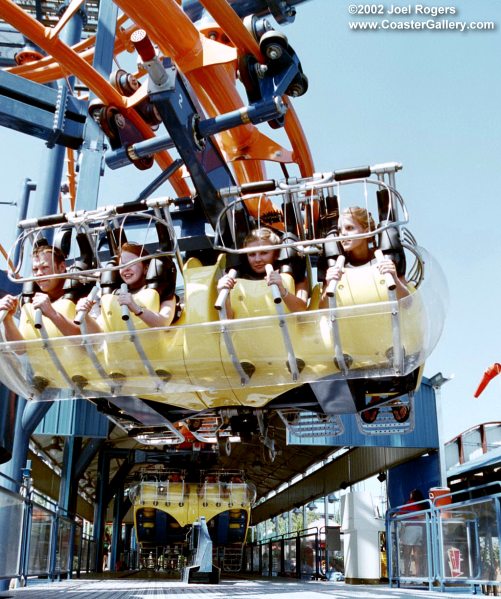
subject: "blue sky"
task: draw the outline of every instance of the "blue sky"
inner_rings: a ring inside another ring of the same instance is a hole
[[[352,31],[348,22],[358,20],[379,22],[388,17],[351,17],[349,11],[350,2],[343,0],[312,0],[298,6],[296,22],[282,29],[299,56],[310,84],[307,94],[294,102],[311,147],[317,171],[324,171],[390,161],[403,162],[404,169],[398,176],[399,189],[406,201],[411,216],[409,227],[419,242],[440,262],[448,281],[450,301],[444,334],[425,367],[425,377],[440,371],[455,378],[441,390],[446,440],[477,423],[501,419],[501,376],[494,380],[477,401],[472,396],[486,366],[501,360],[500,333],[500,258],[499,225],[501,221],[501,10],[498,0],[461,0],[441,6],[455,6],[457,15],[434,18],[452,21],[495,21],[496,31]],[[41,181],[43,142],[0,128],[2,151],[0,202],[17,199],[23,178]],[[103,204],[129,200],[156,174],[151,171],[145,174],[129,167],[118,172],[105,174],[101,187]],[[16,208],[2,206],[3,223],[0,240],[7,248],[14,239]],[[399,20],[427,20],[409,14]],[[409,6],[408,2],[398,2],[394,5]],[[384,11],[393,3],[384,2]]]

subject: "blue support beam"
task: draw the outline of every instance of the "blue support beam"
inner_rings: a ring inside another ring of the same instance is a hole
[[[11,460],[14,442],[14,429],[12,425],[16,414],[16,395],[4,386],[2,384],[0,387],[0,463],[4,463]]]
[[[58,90],[28,80],[24,78],[5,71],[0,71],[0,126],[4,126],[47,141],[53,139],[55,135],[55,117],[59,94]],[[75,149],[79,148],[83,139],[86,114],[86,103],[71,96],[67,96],[65,104],[64,113],[64,125],[59,132],[57,143]]]
[[[174,143],[190,174],[198,195],[203,199],[203,206],[207,220],[215,227],[218,215],[225,206],[218,194],[218,190],[223,187],[234,185],[234,180],[231,172],[226,162],[217,147],[210,138],[198,143],[194,136],[194,125],[198,118],[198,111],[182,79],[178,76],[175,68],[164,61],[169,74],[168,81],[165,85],[159,87],[150,93],[150,100],[157,109]]]
[[[40,185],[40,195],[37,199],[36,207],[30,207],[29,212],[32,216],[51,214],[57,212],[65,157],[65,146],[60,144],[66,121],[66,107],[71,100],[72,104],[77,100],[70,95],[70,87],[74,82],[74,76],[67,79],[58,80],[55,110],[53,117],[53,131],[47,142],[49,150],[42,174],[43,179]],[[80,41],[86,17],[82,10],[78,10],[64,28],[60,37],[67,45],[72,46]],[[81,116],[86,114],[85,104],[80,103]],[[77,147],[81,145],[81,141]]]
[[[101,438],[91,438],[80,453],[75,467],[75,471],[74,475],[77,480],[81,478],[92,461],[99,451],[103,446],[106,440]]]
[[[26,459],[28,451],[29,439],[39,421],[41,420],[50,407],[51,402],[42,402],[28,403],[26,399],[17,397],[16,405],[16,415],[14,427],[14,441],[11,460],[0,467],[1,472],[11,479],[1,483],[10,490],[17,492],[19,484],[22,480],[22,474],[26,464]],[[2,512],[0,512],[0,534],[4,533],[2,526]]]
[[[86,108],[86,115],[85,134],[80,153],[79,181],[75,205],[77,210],[91,210],[97,207],[100,179],[104,172],[104,162],[103,158],[105,147],[105,139],[103,131],[88,113]],[[113,66],[114,34],[115,34],[118,8],[111,0],[100,0],[93,67],[96,71],[105,77],[109,76]],[[96,97],[91,93],[90,100]]]
[[[120,554],[121,538],[121,525],[123,509],[124,488],[122,484],[117,490],[114,497],[114,509],[113,513],[112,540],[109,561],[109,567],[110,571],[115,571],[117,562]]]
[[[122,463],[118,470],[115,474],[113,478],[107,486],[104,496],[104,501],[107,507],[111,500],[120,490],[122,488],[126,478],[134,465],[134,461],[133,458],[134,452],[131,452],[130,456],[130,460],[128,459]],[[104,452],[108,460],[106,449]]]
[[[103,566],[103,544],[105,524],[107,504],[105,502],[106,489],[109,481],[109,456],[104,449],[100,451],[98,459],[97,482],[97,496],[94,514],[94,540],[96,544],[94,571],[98,572],[102,572]]]
[[[196,121],[192,130],[188,132],[196,149],[206,143],[209,137],[216,134],[250,122],[256,124],[283,117],[287,108],[279,96],[239,109],[212,118]],[[165,135],[135,143],[130,146],[108,151],[105,157],[107,165],[113,170],[130,164],[130,155],[140,158],[148,157],[158,152],[174,148],[176,144],[171,137]]]
[[[74,514],[76,510],[77,495],[78,487],[78,479],[75,474],[76,472],[76,464],[82,448],[82,437],[69,436],[65,438],[63,454],[63,460],[60,485],[59,500],[59,506],[68,514]]]

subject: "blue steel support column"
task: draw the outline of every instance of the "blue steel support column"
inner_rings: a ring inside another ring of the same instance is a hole
[[[59,496],[59,506],[69,514],[74,514],[76,506],[77,496],[77,480],[73,480],[75,472],[76,464],[78,458],[81,452],[82,443],[82,439],[71,436],[65,439]]]
[[[4,386],[0,384],[0,463],[4,463],[8,461],[12,458],[12,454],[14,441],[14,426],[16,415],[16,395]]]
[[[114,497],[113,524],[112,531],[112,540],[109,565],[109,571],[115,571],[117,562],[120,554],[121,543],[121,526],[123,514],[123,501],[124,489],[122,485],[117,491]]]
[[[50,533],[50,541],[49,545],[50,549],[49,556],[49,580],[60,580],[60,573],[56,572],[58,545],[59,528],[60,524],[59,521],[60,513],[59,509],[56,509],[56,513],[52,515],[52,525]]]
[[[57,212],[65,154],[65,148],[56,144],[51,148],[44,162],[41,185],[40,186],[41,194],[37,201],[36,207],[31,207],[30,212],[31,216],[40,216]],[[74,45],[80,41],[85,17],[84,13],[80,9],[66,25],[60,36],[61,40],[70,45]],[[58,84],[61,95],[64,98],[66,94],[70,92],[67,79],[61,79]],[[69,81],[72,85],[73,78]]]
[[[59,496],[59,506],[67,516],[72,517],[76,512],[78,481],[75,476],[77,459],[80,454],[82,445],[82,437],[77,438],[72,436],[65,439]],[[75,526],[73,526],[70,537],[70,542],[69,563],[73,564]],[[71,565],[68,571],[68,578],[72,577],[72,569]]]
[[[26,586],[27,577],[29,569],[30,545],[31,538],[30,540],[29,532],[31,529],[33,513],[33,505],[30,503],[26,503],[25,506],[24,519],[22,529],[22,533],[24,542],[21,548],[20,567],[20,573],[24,582],[24,586]],[[31,462],[29,459],[23,472],[23,485],[25,489],[26,498],[31,498]]]
[[[91,210],[97,207],[99,186],[104,167],[104,133],[90,115],[86,118],[85,137],[81,150],[81,159],[79,173],[79,183],[76,198],[76,209],[81,210]],[[114,39],[118,9],[116,5],[110,0],[100,0],[98,22],[93,66],[95,70],[105,77],[109,76],[113,66],[113,59]],[[91,94],[90,100],[96,97]]]
[[[74,474],[77,479],[81,478],[92,461],[104,444],[106,440],[99,438],[92,438],[88,440],[85,446],[79,454],[77,462],[75,466],[75,472]]]
[[[103,542],[107,505],[105,499],[107,488],[109,481],[109,456],[105,450],[101,449],[98,459],[97,482],[97,493],[96,504],[94,514],[94,525],[93,534],[96,545],[94,571],[98,572],[102,572],[103,564]]]
[[[22,481],[22,473],[25,466],[28,449],[29,439],[32,433],[41,419],[50,408],[51,402],[46,402],[28,403],[24,398],[18,398],[16,419],[14,427],[14,442],[12,456],[11,460],[5,464],[1,466],[1,472],[18,483]],[[15,492],[18,490],[18,484],[3,479],[2,485]],[[10,538],[2,535],[5,533],[2,528],[3,523],[1,517],[2,513],[0,510],[0,535],[3,538]]]

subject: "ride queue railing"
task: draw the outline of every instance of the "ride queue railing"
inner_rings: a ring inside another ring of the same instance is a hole
[[[439,496],[432,501],[423,501],[416,504],[418,511],[406,512],[399,506],[387,512],[386,520],[388,551],[388,569],[390,586],[428,583],[429,588],[471,587],[474,591],[481,587],[501,587],[500,567],[501,561],[501,483],[496,482]],[[408,543],[413,539],[413,547]],[[409,531],[409,527],[413,527],[414,531]]]
[[[21,563],[23,559],[23,551],[24,547],[23,540],[26,536],[27,526],[27,501],[26,497],[22,495],[19,483],[0,472],[0,524],[2,527],[2,533],[3,541],[0,545],[0,579],[12,578],[19,577],[21,573]]]
[[[40,577],[56,580],[94,570],[96,545],[95,541],[83,533],[81,524],[64,512],[57,504],[9,479],[0,481],[0,524],[2,535],[8,542],[0,544],[0,579],[16,578],[25,582],[31,577]]]

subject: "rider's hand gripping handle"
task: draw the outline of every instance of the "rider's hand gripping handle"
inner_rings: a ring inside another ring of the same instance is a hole
[[[223,288],[219,293],[215,303],[214,308],[219,311],[222,309],[225,304],[227,298],[230,291],[230,289]],[[234,269],[230,269],[227,275],[233,279],[237,278],[237,271]]]
[[[334,297],[336,290],[339,281],[332,279],[328,284],[326,291],[327,297]],[[335,266],[341,270],[344,266],[345,262],[345,255],[341,255],[336,259]]]
[[[277,304],[281,303],[282,301],[280,290],[277,284],[271,284],[271,289],[274,301]],[[265,266],[266,274],[269,275],[275,270],[271,264],[266,264]]]

